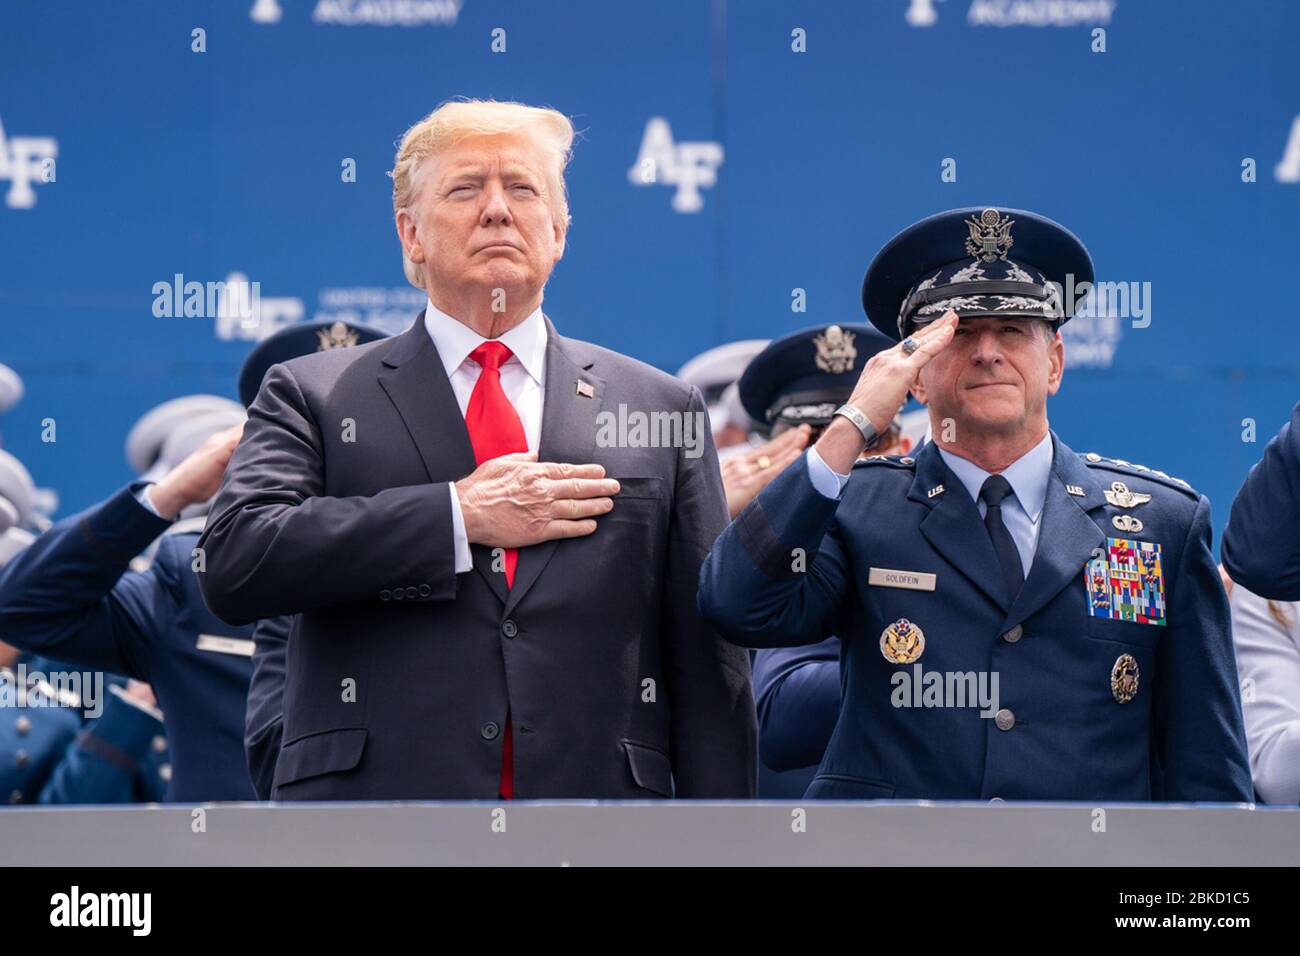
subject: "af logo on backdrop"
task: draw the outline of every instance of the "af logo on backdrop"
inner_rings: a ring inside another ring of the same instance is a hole
[[[12,209],[31,209],[36,203],[36,194],[32,184],[55,182],[54,160],[58,153],[58,142],[50,137],[13,136],[6,139],[4,127],[0,121],[0,181],[10,181],[10,186],[5,196],[5,205]]]
[[[725,157],[722,143],[712,141],[674,142],[672,131],[667,118],[655,116],[647,122],[637,157],[628,174],[629,181],[636,186],[664,185],[676,187],[671,207],[679,213],[695,213],[703,208],[702,188],[710,188],[716,184],[717,170]]]

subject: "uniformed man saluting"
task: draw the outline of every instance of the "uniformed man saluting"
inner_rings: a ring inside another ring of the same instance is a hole
[[[701,571],[700,608],[729,640],[750,647],[797,646],[837,633],[845,641],[842,705],[834,733],[807,797],[978,799],[1249,801],[1252,795],[1226,601],[1211,554],[1209,502],[1178,479],[1123,461],[1073,452],[1049,428],[1045,402],[1061,384],[1065,355],[1059,328],[1068,317],[1056,283],[1093,281],[1092,261],[1077,237],[1052,220],[1021,210],[970,208],[941,213],[912,226],[882,248],[864,279],[863,304],[873,324],[902,343],[870,359],[853,393],[813,448],[772,482],[719,537]],[[932,439],[916,456],[855,460],[893,418],[910,390],[929,408]]]

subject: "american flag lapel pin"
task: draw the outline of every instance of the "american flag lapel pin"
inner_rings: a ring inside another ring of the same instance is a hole
[[[581,380],[577,380],[576,385],[576,395],[589,398],[594,398],[594,387],[588,382]]]

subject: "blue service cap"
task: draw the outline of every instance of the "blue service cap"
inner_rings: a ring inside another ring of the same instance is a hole
[[[273,366],[307,354],[339,348],[347,348],[362,345],[388,337],[388,332],[370,326],[339,320],[322,320],[297,323],[284,327],[257,344],[247,356],[239,373],[238,388],[240,399],[246,407],[253,403],[267,371]]]
[[[770,343],[746,368],[739,382],[740,399],[750,416],[769,429],[780,422],[795,426],[805,423],[816,426],[828,424],[835,410],[848,399],[867,361],[875,354],[893,346],[894,342],[864,323],[836,325],[821,325],[800,330]]]
[[[1094,281],[1092,258],[1080,240],[1065,227],[1048,218],[1025,210],[991,207],[966,207],[936,214],[908,227],[889,241],[875,257],[865,275],[862,290],[863,309],[874,326],[893,339],[898,341],[920,325],[938,318],[950,309],[962,317],[1004,316],[1045,319],[1058,328],[1073,312],[1062,300],[1060,287],[1068,286],[1067,276],[1072,276],[1074,286]]]

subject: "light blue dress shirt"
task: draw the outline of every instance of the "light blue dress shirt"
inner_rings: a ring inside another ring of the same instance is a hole
[[[1013,494],[1002,505],[1002,518],[1015,543],[1020,556],[1024,573],[1027,578],[1036,550],[1047,487],[1052,467],[1053,451],[1050,430],[1040,442],[1001,472],[1011,486]],[[959,480],[977,506],[982,518],[988,507],[978,498],[984,482],[991,474],[972,462],[940,447],[938,450],[947,466]],[[806,456],[809,479],[818,492],[828,498],[839,498],[850,477],[833,471],[824,461],[813,447]]]

